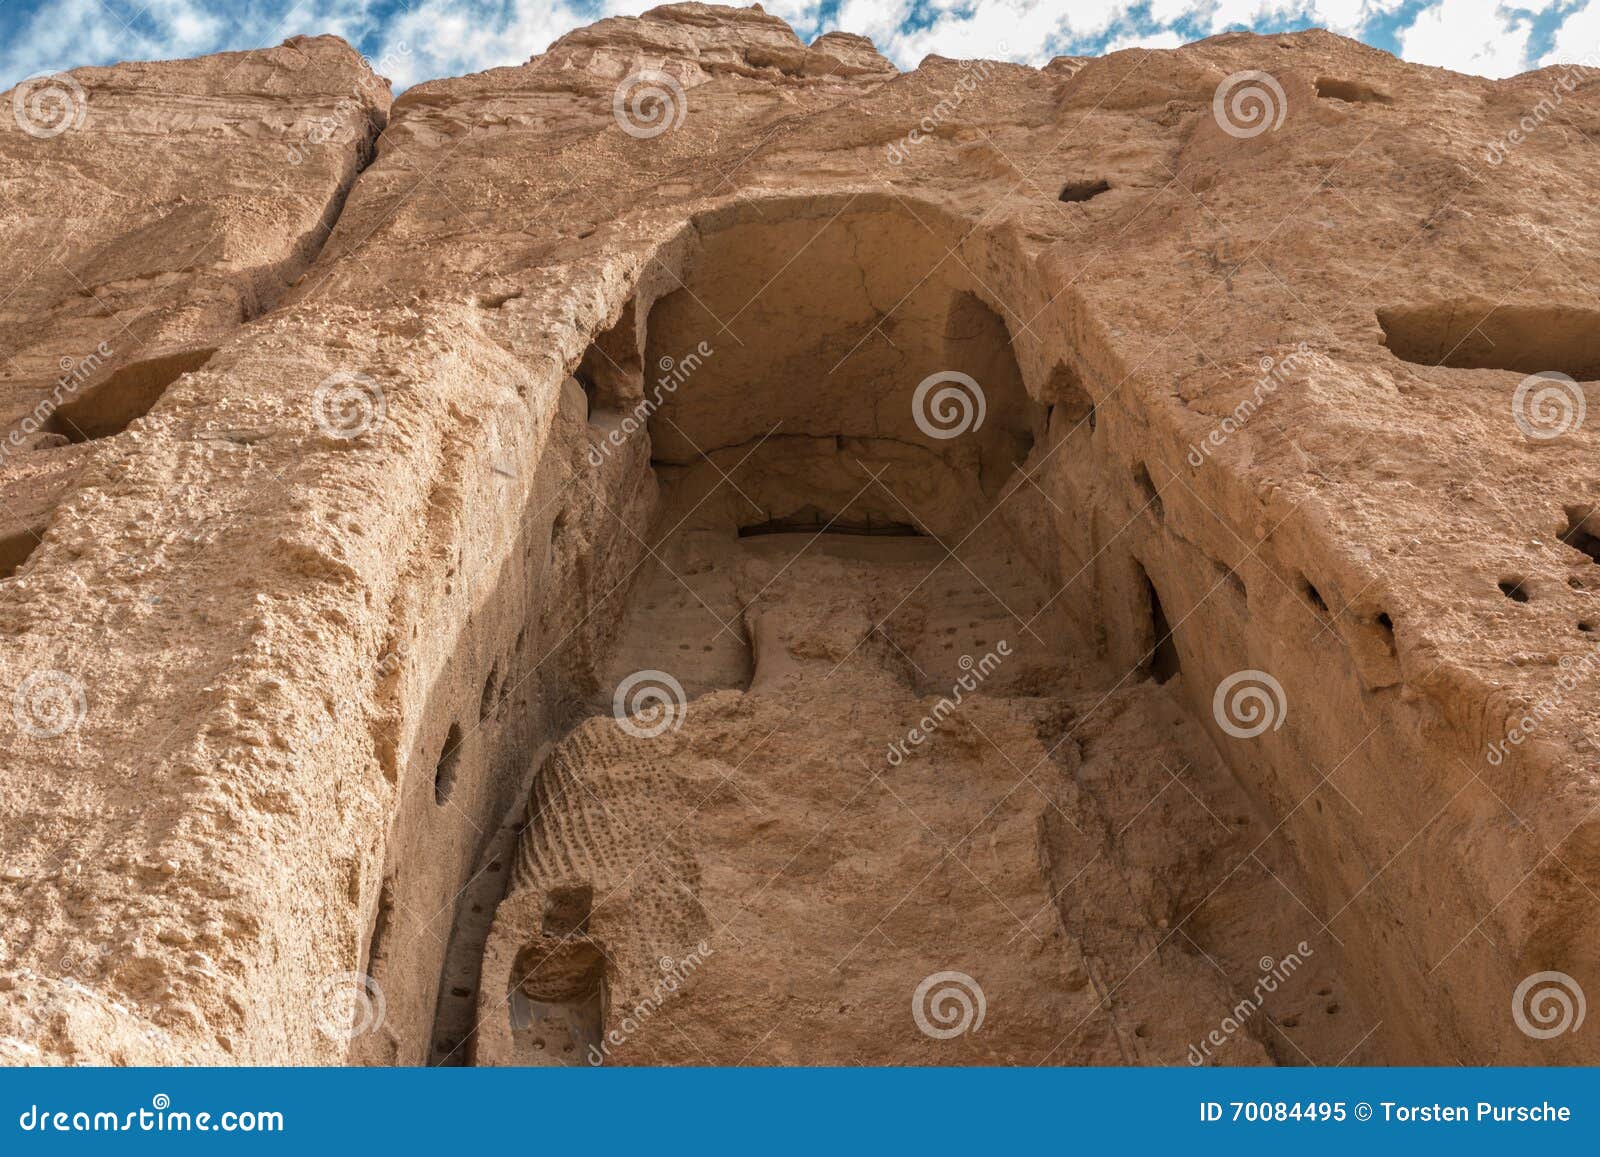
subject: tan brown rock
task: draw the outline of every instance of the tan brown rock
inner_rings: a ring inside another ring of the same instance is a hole
[[[931,58],[902,76],[861,39],[832,33],[807,46],[771,15],[686,3],[572,32],[525,66],[419,85],[396,100],[333,38],[196,61],[77,70],[86,123],[54,136],[0,135],[14,276],[0,309],[7,434],[46,411],[5,456],[0,684],[13,698],[0,746],[13,789],[0,799],[0,1043],[15,1062],[588,1063],[953,1063],[1592,1063],[1589,1034],[1543,1034],[1527,1003],[1558,972],[1569,992],[1597,990],[1596,746],[1600,717],[1597,335],[1589,266],[1596,85],[1555,68],[1498,83],[1410,65],[1331,34],[1245,35],[1031,67]],[[56,406],[60,360],[90,358],[111,347]]]

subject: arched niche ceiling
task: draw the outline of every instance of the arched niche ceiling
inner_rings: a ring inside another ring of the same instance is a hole
[[[921,522],[936,533],[959,529],[990,501],[1032,446],[1035,408],[1027,398],[1005,321],[961,261],[949,253],[966,227],[933,208],[883,197],[789,199],[745,204],[697,220],[699,242],[687,259],[682,287],[657,301],[646,324],[646,397],[665,367],[679,366],[680,377],[651,419],[652,456],[666,478],[708,456],[725,469],[760,444],[739,474],[739,484],[764,511],[746,502],[736,517],[741,526],[818,510],[862,524]],[[979,400],[957,379],[926,390],[918,424],[917,387],[936,374],[966,374],[981,391],[982,424],[975,424]],[[884,487],[865,485],[885,465]],[[700,361],[683,373],[688,356]]]

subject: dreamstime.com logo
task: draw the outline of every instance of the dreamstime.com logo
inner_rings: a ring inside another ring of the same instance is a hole
[[[381,988],[373,977],[359,972],[341,972],[324,977],[313,995],[313,1013],[319,1031],[329,1038],[338,1041],[349,1041],[380,1028],[386,1018],[386,1000]]]
[[[940,127],[957,116],[965,100],[985,81],[997,65],[994,61],[963,61],[958,62],[963,74],[949,92],[944,95],[907,135],[887,146],[887,158],[891,164],[898,166],[906,161],[914,148],[932,137]],[[1000,55],[1006,52],[1006,43],[1001,42],[996,46]]]
[[[1573,977],[1558,971],[1544,971],[1527,976],[1517,987],[1512,998],[1512,1018],[1518,1029],[1531,1038],[1543,1040],[1550,1039],[1568,1032],[1576,1033],[1583,1023],[1586,1013],[1586,1001],[1582,988]]]
[[[13,718],[24,733],[36,738],[56,738],[74,729],[81,723],[87,712],[86,691],[81,681],[68,673],[53,669],[31,671],[17,686],[12,698]]]
[[[1190,445],[1186,459],[1193,468],[1199,468],[1236,433],[1242,429],[1277,391],[1298,372],[1302,360],[1308,358],[1311,352],[1309,346],[1301,341],[1293,351],[1276,361],[1270,357],[1263,357],[1259,363],[1261,373],[1251,394],[1239,402],[1231,413],[1225,416],[1199,443]]]
[[[317,426],[328,437],[344,441],[353,440],[380,429],[386,420],[386,400],[383,390],[373,378],[363,373],[348,371],[339,371],[323,379],[316,389],[312,400],[313,416]]]
[[[286,1126],[283,1112],[274,1110],[226,1110],[219,1113],[173,1109],[170,1095],[156,1092],[148,1106],[122,1112],[103,1109],[71,1111],[32,1104],[18,1116],[18,1126],[25,1133],[118,1133],[261,1132],[284,1133]]]
[[[641,399],[630,412],[623,416],[617,427],[608,431],[601,442],[590,446],[588,457],[591,466],[599,468],[613,452],[623,446],[639,431],[646,428],[650,419],[671,395],[698,370],[716,352],[708,342],[702,340],[688,353],[676,359],[669,355],[660,357],[657,365],[660,372],[650,397]]]
[[[80,129],[86,124],[88,115],[88,99],[84,88],[68,73],[40,73],[23,80],[13,88],[12,104],[15,121],[24,132],[38,139],[50,139],[72,130]]]
[[[619,683],[613,696],[613,714],[621,730],[635,738],[651,739],[681,727],[686,710],[686,697],[682,685],[669,673],[652,668],[633,672]]]
[[[913,421],[923,434],[937,440],[948,440],[981,428],[986,415],[986,398],[978,382],[969,375],[958,371],[946,370],[929,375],[917,386],[912,399]]]
[[[1524,435],[1535,440],[1550,440],[1574,432],[1582,426],[1586,417],[1587,402],[1583,387],[1568,375],[1554,371],[1546,371],[1525,377],[1515,391],[1512,403],[1512,413],[1515,424]]]
[[[1218,1024],[1199,1042],[1190,1044],[1187,1057],[1191,1066],[1201,1066],[1232,1041],[1265,1004],[1267,997],[1276,992],[1304,965],[1306,959],[1316,954],[1307,941],[1300,941],[1295,949],[1280,959],[1269,956],[1262,956],[1258,963],[1260,974],[1252,990],[1241,997]]]
[[[660,70],[643,70],[627,76],[615,89],[613,97],[613,114],[617,124],[626,134],[637,139],[651,139],[681,126],[687,114],[687,98],[682,84],[672,75]]]
[[[1249,739],[1282,727],[1287,715],[1287,700],[1283,687],[1270,673],[1248,668],[1228,676],[1218,684],[1213,699],[1213,713],[1217,723],[1230,736],[1241,739]]]
[[[919,1030],[928,1037],[939,1040],[947,1040],[981,1028],[986,1012],[986,1000],[982,988],[972,976],[958,971],[940,971],[925,978],[916,986],[911,1001],[912,1018]]]
[[[976,661],[969,655],[962,655],[957,664],[964,673],[952,687],[950,693],[939,700],[918,725],[909,729],[904,739],[893,742],[889,745],[886,758],[890,766],[899,767],[913,750],[931,738],[934,732],[960,707],[966,696],[976,691],[981,684],[997,670],[1003,660],[1013,654],[1008,640],[1001,639],[995,648]]]
[[[598,1046],[589,1045],[587,1057],[590,1066],[600,1066],[647,1024],[666,1002],[675,995],[714,952],[706,941],[700,941],[694,948],[679,958],[664,956],[657,962],[661,975],[653,984],[650,995],[642,997],[632,1008],[622,1008],[620,1018]]]
[[[1287,100],[1282,86],[1271,74],[1256,70],[1247,70],[1234,73],[1224,79],[1218,87],[1213,97],[1213,115],[1224,132],[1238,139],[1249,139],[1280,128],[1287,113]]]

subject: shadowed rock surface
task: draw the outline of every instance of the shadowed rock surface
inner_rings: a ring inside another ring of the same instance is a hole
[[[1593,1034],[1539,1034],[1548,971],[1570,992],[1597,990],[1600,550],[1593,134],[1600,90],[1578,69],[1493,81],[1415,66],[1325,32],[1221,36],[1182,48],[1024,65],[932,59],[901,75],[862,38],[833,32],[808,45],[763,11],[681,4],[576,30],[524,66],[420,85],[399,97],[336,37],[296,38],[273,50],[73,71],[83,122],[49,136],[0,120],[1,229],[13,259],[0,281],[0,685],[11,699],[0,725],[0,1055],[12,1063],[1515,1063],[1594,1063]]]

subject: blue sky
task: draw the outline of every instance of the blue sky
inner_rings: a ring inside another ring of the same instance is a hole
[[[1265,32],[1323,25],[1411,60],[1489,76],[1505,76],[1550,63],[1600,63],[1600,0],[1208,0],[769,0],[766,10],[788,19],[807,40],[830,27],[865,34],[904,69],[931,53],[957,57],[995,57],[1039,64],[1060,53],[1087,54],[1136,45],[1167,46],[1240,27]],[[167,58],[275,44],[293,34],[340,33],[367,55],[401,88],[425,79],[523,62],[568,30],[607,15],[634,14],[654,5],[623,0],[0,0],[0,89],[39,72],[121,60]]]

